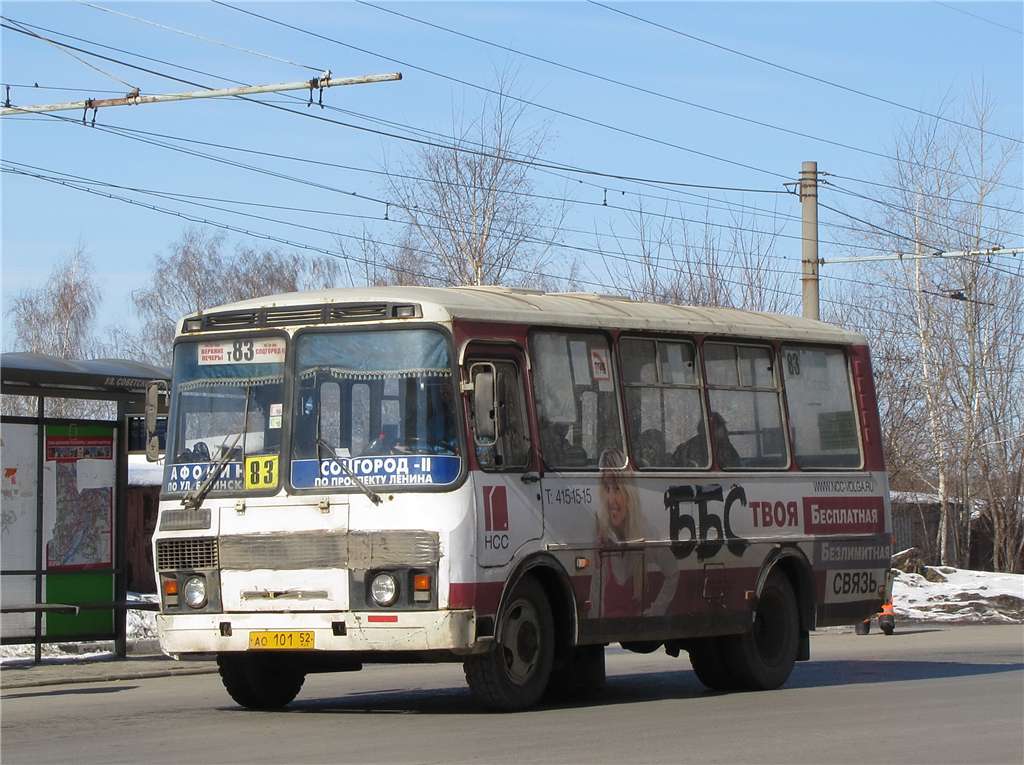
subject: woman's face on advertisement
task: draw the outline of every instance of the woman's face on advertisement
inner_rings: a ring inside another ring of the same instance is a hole
[[[625,526],[628,509],[627,499],[621,481],[614,477],[606,477],[604,481],[604,490],[609,520],[613,527],[619,529]]]

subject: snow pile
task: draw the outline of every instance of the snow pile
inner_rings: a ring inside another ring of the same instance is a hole
[[[158,637],[156,625],[156,611],[128,610],[126,628],[128,641],[137,640],[154,639]],[[128,601],[137,601],[151,603],[159,602],[156,594],[128,593]]]
[[[943,567],[925,567],[925,576],[911,573],[898,573],[893,586],[893,606],[896,616],[908,620],[953,623],[1024,624],[1024,575],[986,572]]]

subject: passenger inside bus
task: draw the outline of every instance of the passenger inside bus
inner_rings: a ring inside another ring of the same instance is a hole
[[[665,442],[664,434],[656,428],[650,428],[640,433],[638,463],[640,467],[650,468],[655,467],[664,467],[666,463]]]
[[[708,464],[707,441],[705,426],[701,420],[696,434],[685,442],[679,445],[673,454],[674,463],[679,466],[686,467],[704,467]],[[711,412],[710,417],[716,452],[718,458],[719,466],[723,468],[733,468],[741,466],[741,459],[730,439],[726,420],[717,412]]]
[[[564,422],[551,422],[543,418],[540,422],[540,435],[542,454],[545,466],[549,468],[562,467],[582,467],[588,464],[589,458],[584,448],[573,444],[567,437],[570,423]]]
[[[720,468],[733,468],[741,466],[741,457],[730,440],[727,424],[723,416],[717,412],[712,411],[710,415],[715,452]]]

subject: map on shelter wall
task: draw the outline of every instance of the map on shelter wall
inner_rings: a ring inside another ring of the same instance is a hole
[[[48,462],[56,463],[55,500],[55,517],[51,536],[46,545],[47,568],[52,570],[109,567],[112,563],[112,524],[114,469],[112,429],[106,426],[47,426],[46,437],[46,456]]]

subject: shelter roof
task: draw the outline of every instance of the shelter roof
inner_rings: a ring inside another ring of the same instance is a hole
[[[137,396],[144,391],[148,382],[155,379],[170,380],[170,370],[129,359],[66,360],[42,354],[26,352],[7,352],[0,355],[0,377],[4,393],[19,395],[37,395],[117,399]]]

